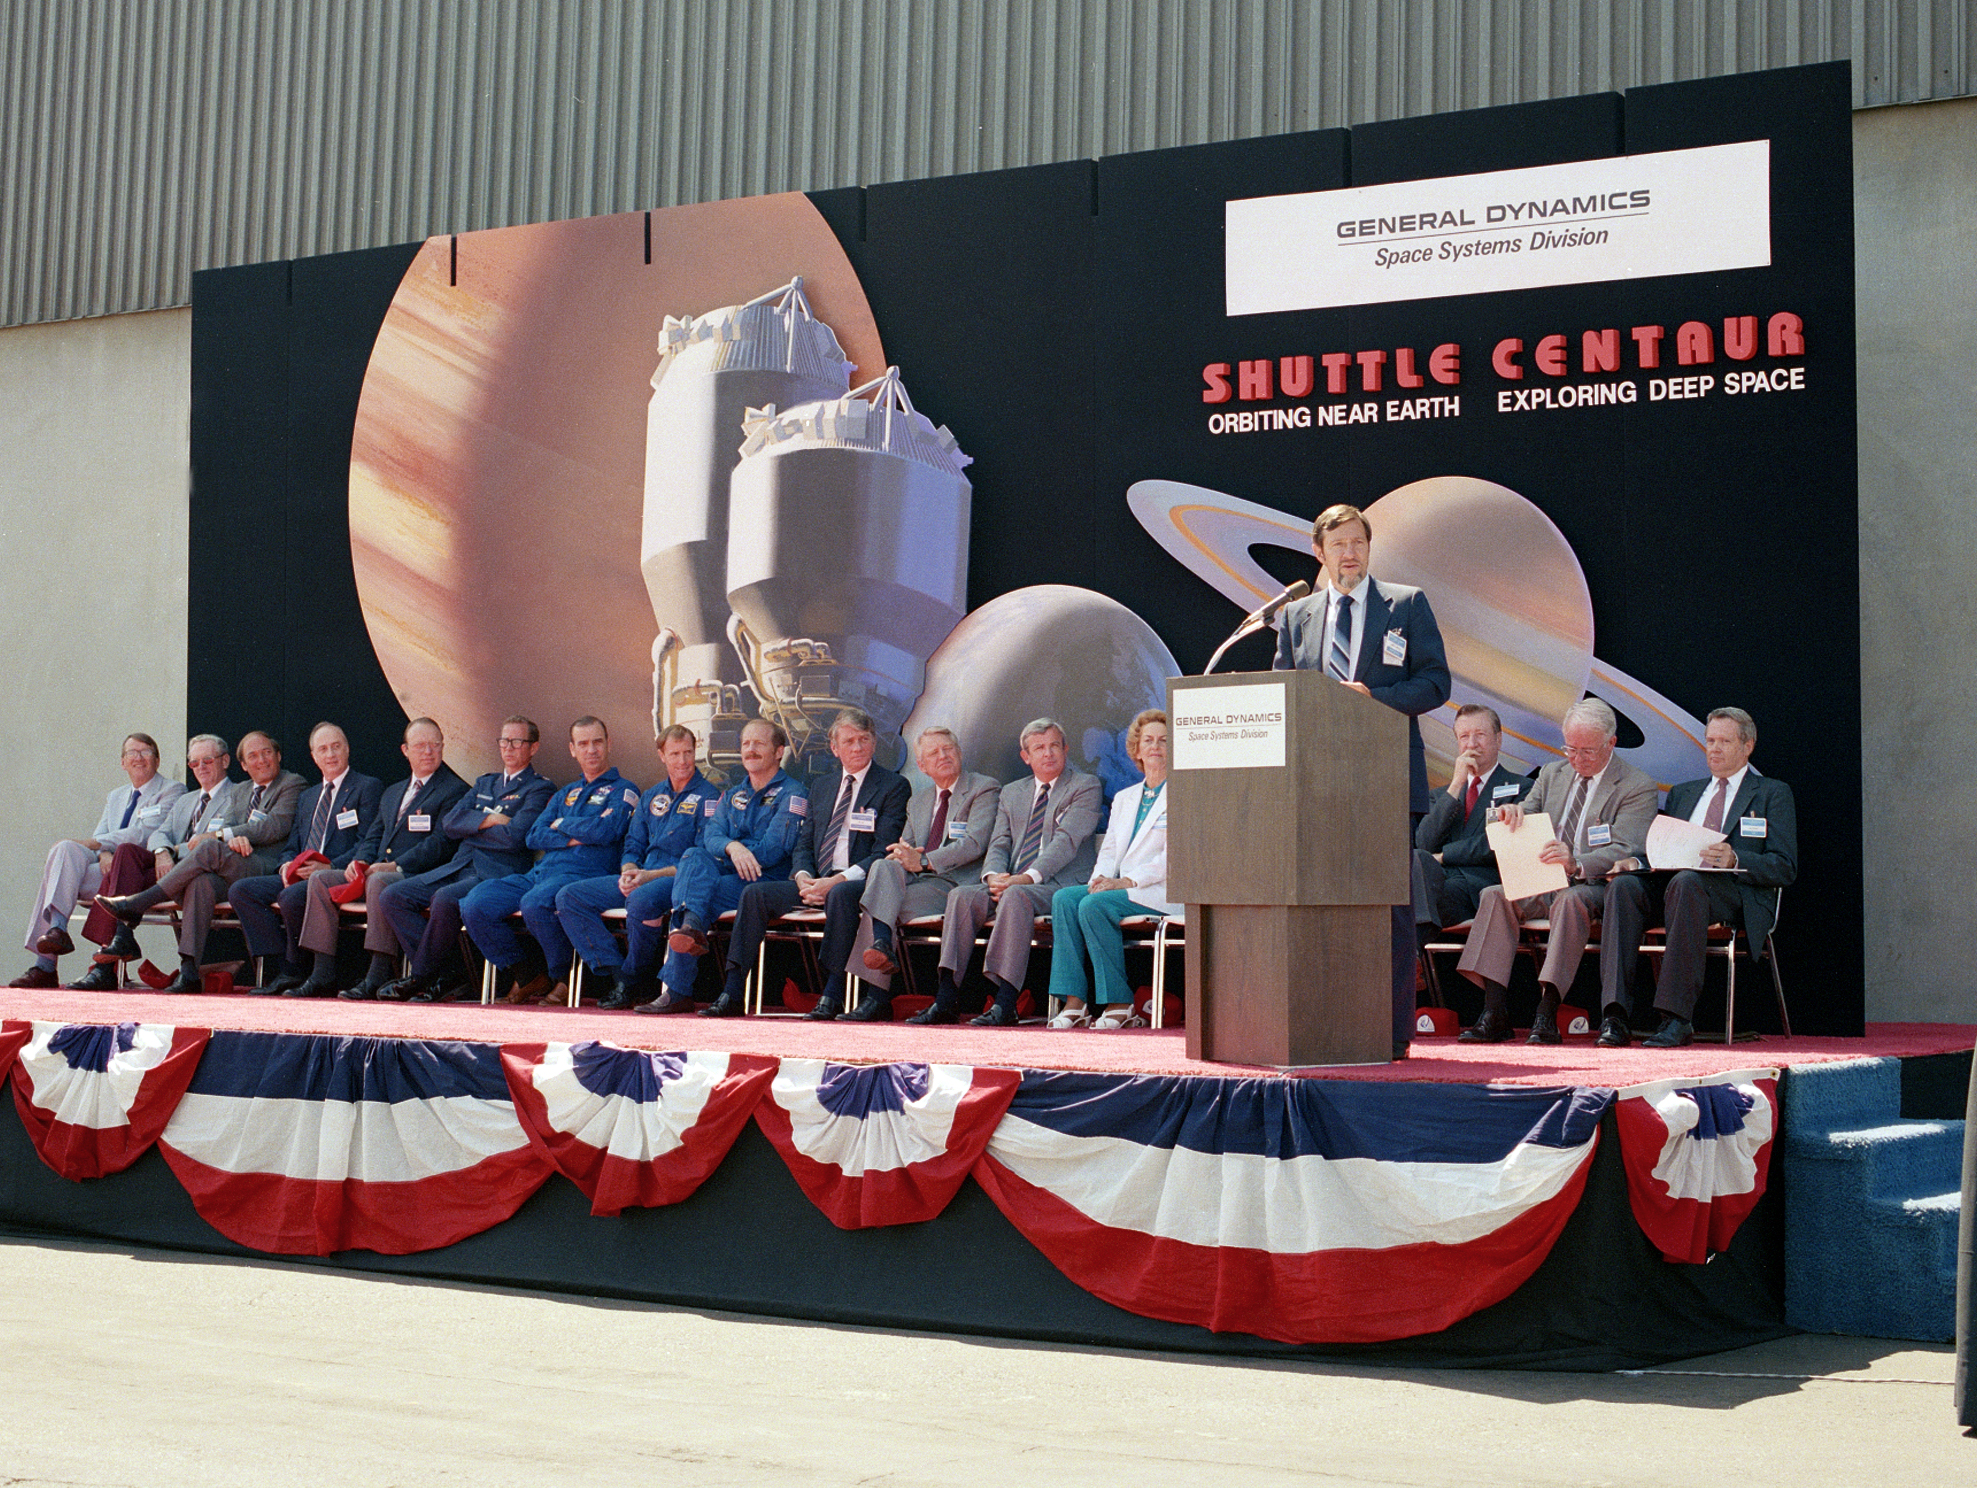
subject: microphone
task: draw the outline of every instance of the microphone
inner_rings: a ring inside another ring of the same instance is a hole
[[[1311,584],[1302,580],[1293,583],[1246,616],[1240,625],[1213,653],[1202,675],[1211,674],[1226,652],[1233,644],[1262,628],[1285,606],[1309,594]]]

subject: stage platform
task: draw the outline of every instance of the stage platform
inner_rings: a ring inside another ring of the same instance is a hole
[[[1781,1166],[1768,1159],[1791,1107],[1777,1095],[1794,1070],[1871,1058],[1930,1062],[1972,1047],[1972,1028],[1883,1024],[1862,1040],[1773,1038],[1671,1051],[1473,1046],[1422,1037],[1402,1064],[1277,1072],[1189,1061],[1182,1029],[1095,1033],[643,1016],[576,1010],[0,989],[15,1099],[0,1109],[0,1227],[203,1251],[851,1323],[1143,1348],[1495,1367],[1610,1370],[1690,1357],[1787,1333]],[[1643,1176],[1685,1152],[1680,1109],[1710,1110],[1722,1169],[1744,1173],[1701,1204]],[[182,1069],[160,1112],[100,1115],[119,1058],[143,1056],[149,1036],[153,1070]],[[127,1142],[139,1155],[100,1177],[61,1171],[47,1132],[60,1105],[70,1158]],[[710,1069],[688,1125],[668,1137],[663,1101]],[[58,1025],[138,1025],[133,1038]],[[439,1130],[463,1104],[478,1112],[459,1129]]]
[[[1864,1039],[1764,1036],[1726,1045],[1701,1043],[1677,1050],[1602,1049],[1588,1036],[1569,1038],[1562,1046],[1464,1045],[1451,1036],[1417,1036],[1407,1061],[1369,1066],[1327,1066],[1285,1071],[1188,1059],[1184,1028],[1052,1032],[1036,1022],[1006,1029],[811,1022],[781,1012],[744,1020],[606,1013],[588,1004],[579,1009],[442,1004],[395,1004],[254,997],[248,994],[164,996],[143,990],[111,994],[0,988],[0,1018],[89,1023],[132,1021],[289,1033],[498,1042],[603,1040],[636,1049],[693,1049],[863,1063],[921,1060],[1027,1069],[1158,1075],[1286,1074],[1329,1080],[1392,1080],[1476,1084],[1624,1086],[1671,1078],[1702,1078],[1731,1071],[1869,1057],[1913,1057],[1971,1049],[1977,1025],[1869,1024]]]

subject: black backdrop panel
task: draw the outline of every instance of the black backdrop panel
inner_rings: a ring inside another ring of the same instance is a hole
[[[1735,702],[1760,721],[1759,767],[1794,784],[1799,800],[1802,873],[1783,910],[1783,963],[1800,1030],[1843,1035],[1862,1028],[1856,495],[1848,72],[1834,64],[1426,119],[816,195],[813,199],[857,268],[890,359],[903,368],[917,404],[974,456],[969,605],[1026,585],[1069,582],[1102,591],[1143,615],[1186,670],[1197,670],[1238,617],[1234,605],[1157,547],[1126,507],[1127,488],[1145,478],[1195,483],[1305,520],[1335,499],[1365,503],[1427,476],[1468,475],[1508,486],[1536,505],[1572,543],[1592,599],[1597,661],[1665,695],[1692,715]],[[230,733],[271,720],[292,739],[325,714],[350,723],[359,767],[390,775],[403,716],[372,656],[351,578],[345,498],[352,419],[370,346],[411,247],[296,263],[217,270],[195,281],[191,725]],[[1765,268],[1230,318],[1223,313],[1222,201],[1756,139],[1772,140],[1773,263]],[[1216,362],[1459,343],[1461,385],[1459,417],[1232,435],[1210,433],[1202,368]],[[1676,326],[1781,311],[1804,319],[1803,391],[1652,402],[1649,377],[1736,369],[1721,350],[1709,368],[1673,367]],[[1500,413],[1497,395],[1546,381],[1505,382],[1491,367],[1498,341],[1564,334],[1576,362],[1582,332],[1615,327],[1640,402]],[[1637,368],[1630,329],[1663,325],[1666,366]],[[1308,558],[1259,546],[1253,556],[1280,579],[1310,575]],[[1233,653],[1232,667],[1268,665],[1266,638]]]

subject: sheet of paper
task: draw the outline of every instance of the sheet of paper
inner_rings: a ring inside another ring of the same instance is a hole
[[[1513,901],[1562,889],[1568,884],[1563,864],[1539,862],[1538,853],[1556,836],[1551,820],[1547,813],[1526,814],[1514,834],[1503,823],[1492,821],[1486,827],[1487,838],[1495,856],[1504,893]]]
[[[1653,818],[1647,834],[1646,855],[1648,864],[1655,870],[1673,870],[1730,871],[1726,870],[1704,870],[1700,857],[1702,848],[1725,840],[1725,834],[1664,813]]]

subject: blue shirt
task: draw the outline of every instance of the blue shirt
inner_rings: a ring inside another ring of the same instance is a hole
[[[639,800],[635,814],[624,840],[622,863],[647,871],[676,867],[684,851],[700,842],[704,822],[712,815],[720,794],[696,769],[685,785],[676,792],[667,779],[651,789]]]
[[[705,826],[701,847],[717,859],[725,873],[735,871],[726,850],[731,842],[741,842],[761,864],[764,880],[787,880],[790,876],[790,861],[797,838],[810,809],[806,788],[780,769],[758,792],[746,778],[722,796]]]
[[[580,780],[558,790],[542,810],[528,836],[526,845],[545,854],[536,866],[539,873],[590,876],[614,875],[619,871],[621,846],[634,818],[640,799],[638,788],[612,767],[593,781]]]

